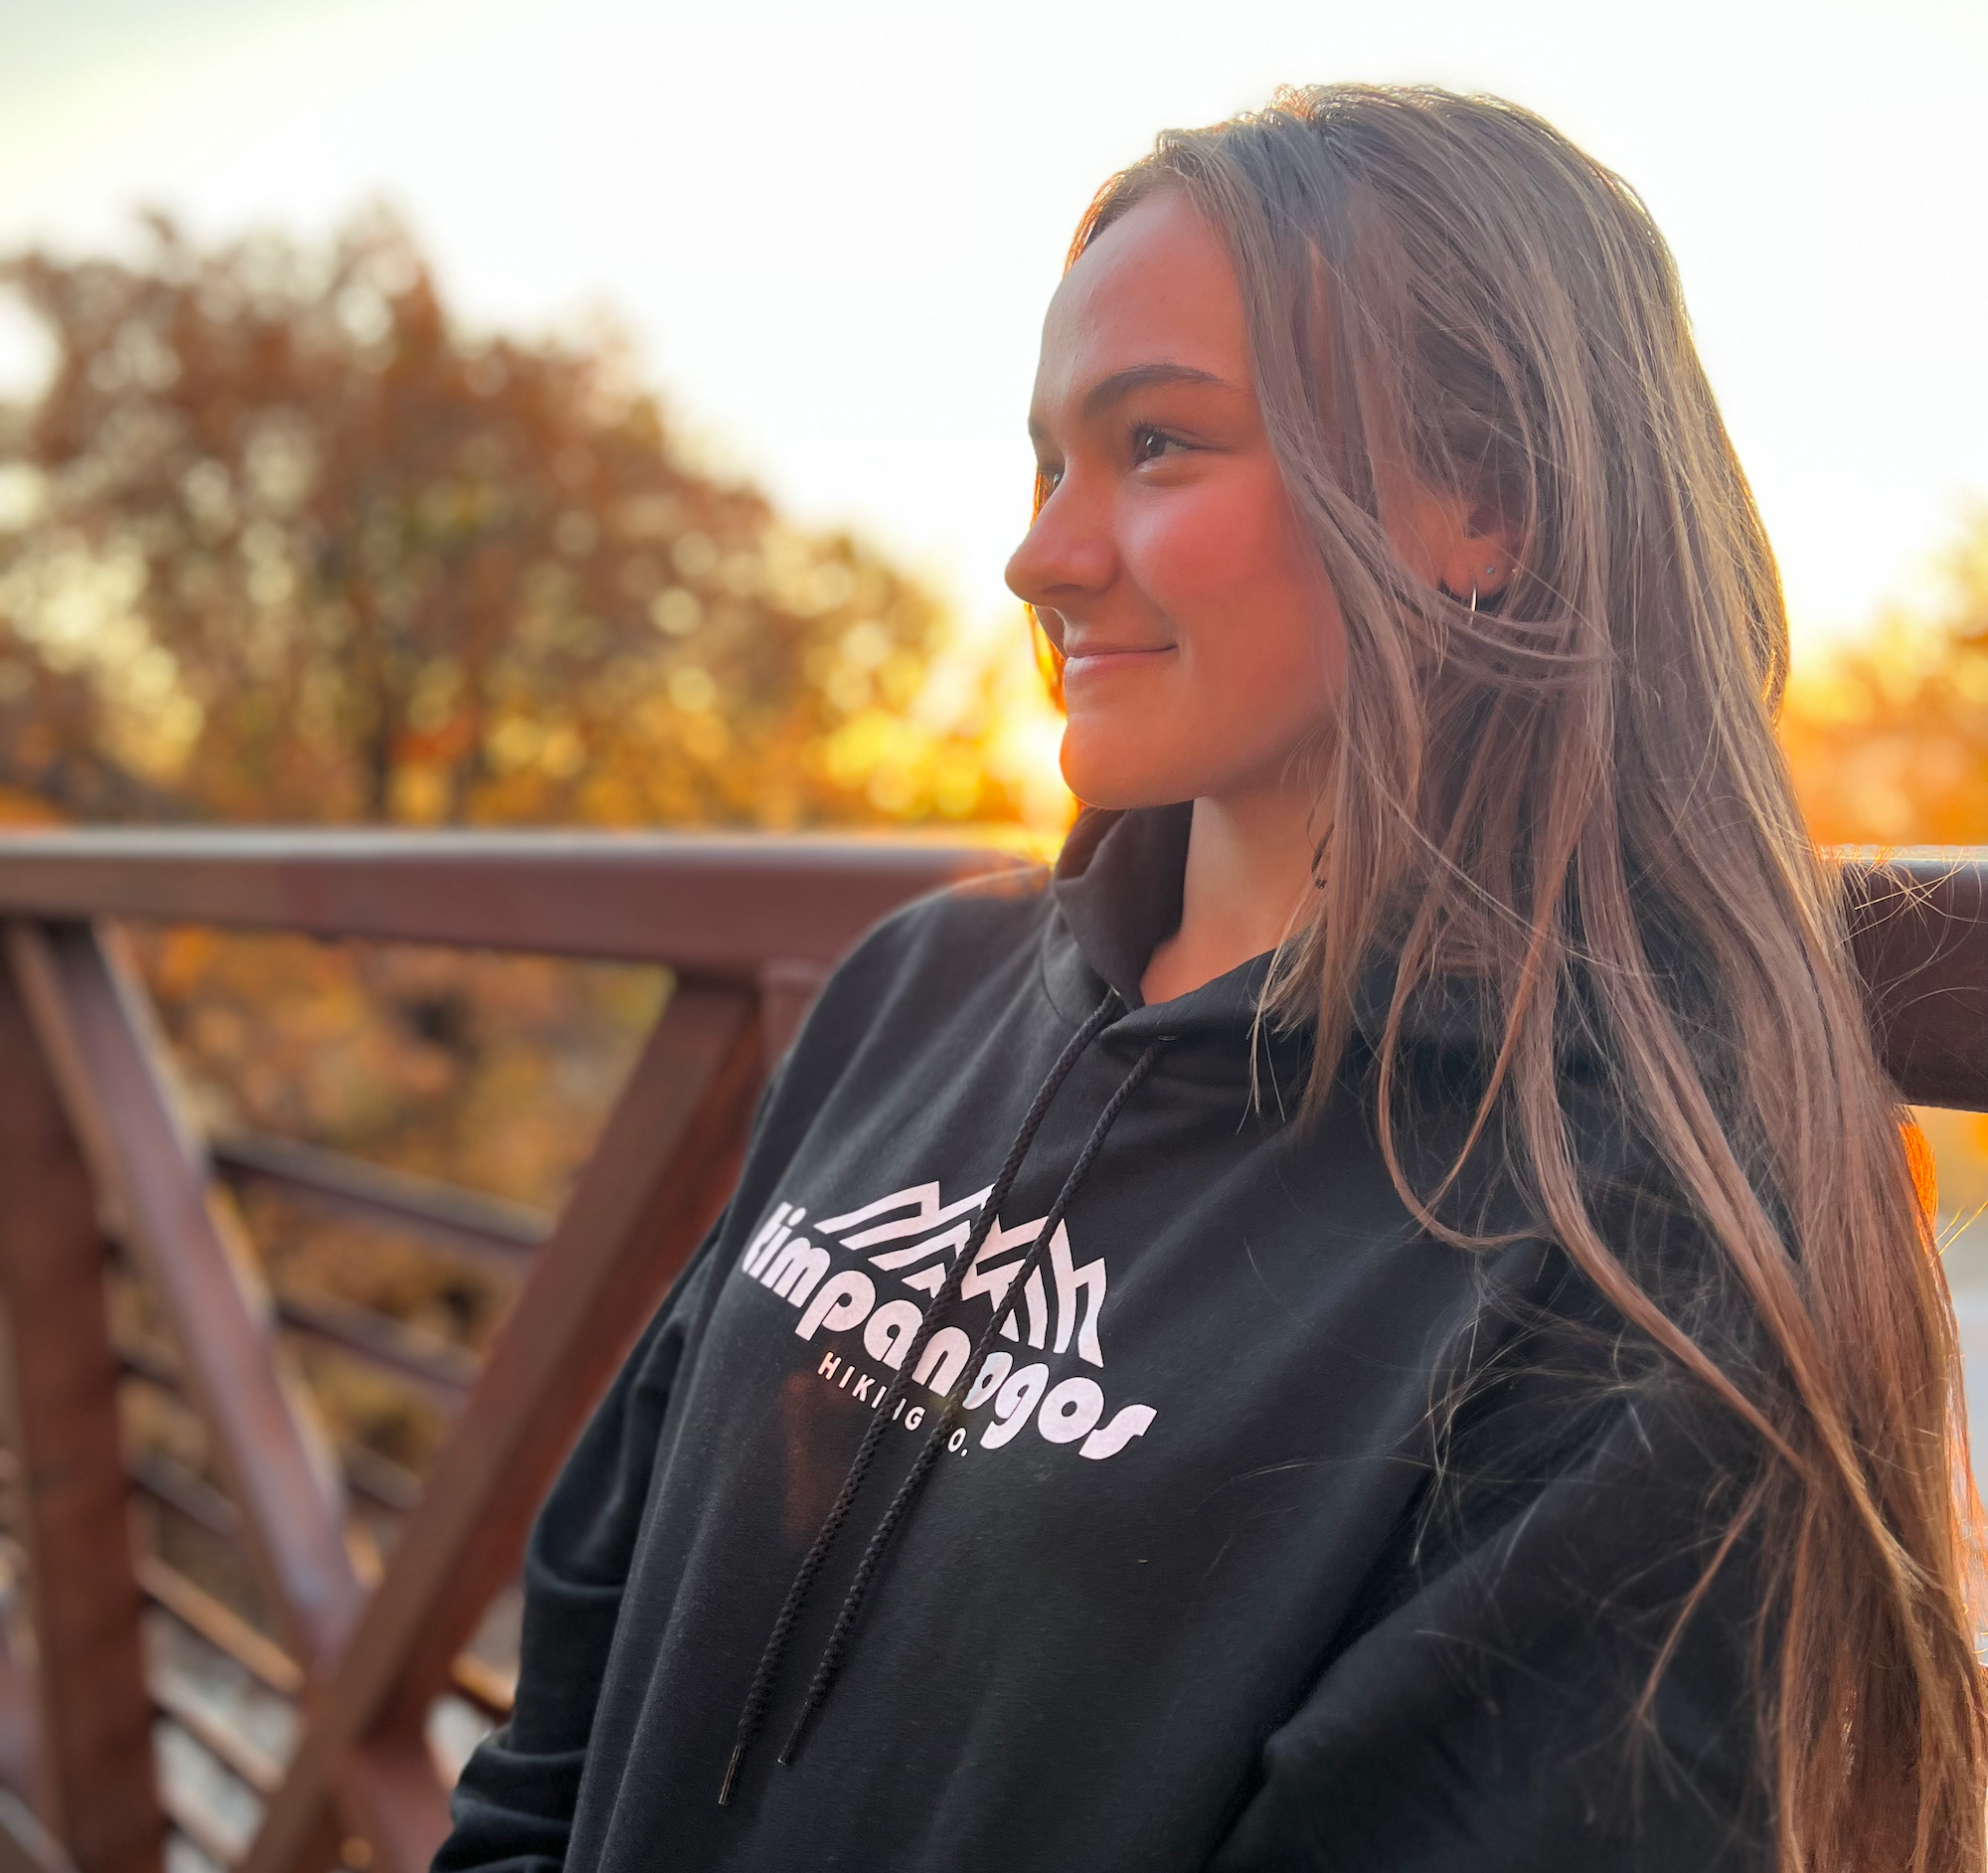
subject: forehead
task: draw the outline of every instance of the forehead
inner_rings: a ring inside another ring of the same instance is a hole
[[[1046,317],[1035,401],[1045,411],[1081,395],[1087,386],[1131,366],[1161,362],[1188,365],[1238,384],[1248,382],[1247,340],[1242,304],[1232,261],[1221,238],[1177,189],[1163,189],[1139,203],[1095,237],[1061,281]]]

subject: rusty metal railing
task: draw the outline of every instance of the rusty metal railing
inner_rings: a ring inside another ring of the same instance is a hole
[[[756,1092],[831,964],[874,919],[925,889],[1010,862],[992,852],[911,844],[570,835],[103,831],[17,834],[0,841],[0,1347],[10,1379],[1,1478],[26,1575],[32,1646],[0,1652],[0,1779],[15,1777],[41,1825],[0,1796],[0,1868],[65,1854],[79,1873],[153,1873],[173,1829],[211,1860],[254,1873],[322,1873],[332,1865],[420,1873],[446,1827],[445,1797],[422,1729],[440,1695],[502,1719],[510,1688],[467,1644],[491,1601],[515,1576],[528,1524],[578,1429],[733,1183]],[[675,986],[558,1218],[287,1140],[191,1130],[139,980],[121,956],[117,919],[290,932],[668,964]],[[1906,1097],[1919,1103],[1988,1108],[1988,861],[1973,853],[1918,853],[1858,867],[1857,946],[1886,1060]],[[269,1295],[254,1277],[228,1189],[254,1182],[522,1272],[523,1286],[485,1361],[361,1307]],[[423,1481],[364,1452],[333,1452],[292,1375],[286,1340],[320,1339],[448,1405],[454,1427]],[[297,1711],[285,1750],[248,1736],[147,1657],[145,1621],[163,1619],[231,1662],[247,1691]],[[245,1554],[262,1622],[134,1536],[133,1504],[146,1503]],[[143,1383],[185,1401],[207,1427],[213,1474],[120,1441],[118,1386]],[[196,1749],[255,1801],[254,1825],[239,1829],[157,1774],[159,1739]],[[165,1331],[137,1336],[112,1323],[105,1273],[123,1263],[145,1283]],[[397,1536],[375,1579],[350,1534],[357,1507],[396,1517]]]

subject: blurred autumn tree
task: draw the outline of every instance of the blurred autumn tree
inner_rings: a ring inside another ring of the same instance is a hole
[[[584,345],[463,337],[406,230],[376,214],[324,253],[266,237],[205,252],[157,216],[142,259],[64,261],[37,253],[0,263],[0,276],[50,328],[58,362],[45,396],[0,424],[0,783],[76,814],[305,821],[647,823],[788,827],[924,819],[1014,821],[1021,783],[990,757],[990,672],[933,674],[945,624],[929,596],[850,539],[786,527],[759,494],[700,472],[674,446],[665,417],[611,336]]]
[[[1836,649],[1797,669],[1783,715],[1782,738],[1814,832],[1824,842],[1980,844],[1988,840],[1988,509],[1976,515],[1947,560],[1940,598],[1925,614],[1892,613],[1867,637]]]

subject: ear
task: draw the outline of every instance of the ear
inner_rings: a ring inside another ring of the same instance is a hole
[[[1482,504],[1470,505],[1459,499],[1431,501],[1429,518],[1436,521],[1436,538],[1424,540],[1443,587],[1458,598],[1493,599],[1502,595],[1512,580],[1517,560],[1506,528],[1494,509]]]
[[[1422,487],[1406,487],[1387,524],[1398,551],[1419,576],[1465,602],[1475,594],[1479,602],[1501,596],[1511,583],[1519,559],[1511,530],[1495,508],[1460,495],[1434,492]]]

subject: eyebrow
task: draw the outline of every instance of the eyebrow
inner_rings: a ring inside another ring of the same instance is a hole
[[[1195,367],[1161,361],[1130,366],[1099,380],[1084,393],[1079,406],[1080,415],[1087,419],[1134,392],[1160,385],[1177,384],[1205,386],[1238,393],[1239,387],[1216,375]],[[1042,434],[1044,426],[1038,414],[1032,411],[1028,421],[1031,434]]]

